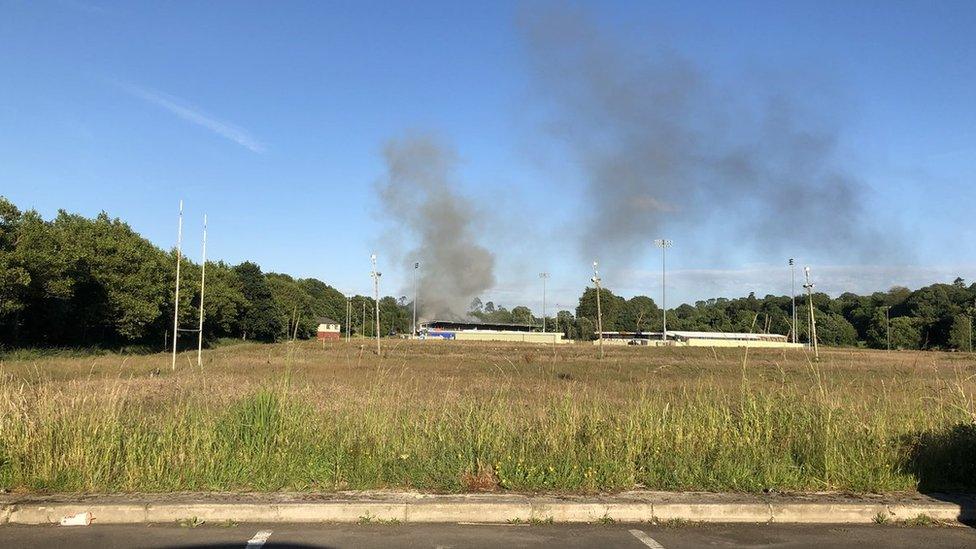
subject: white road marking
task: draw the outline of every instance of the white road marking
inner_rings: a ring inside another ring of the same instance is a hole
[[[267,541],[273,532],[269,530],[264,530],[262,531],[258,531],[253,538],[250,539],[247,543],[246,548],[259,548],[263,546]]]
[[[636,529],[632,529],[628,531],[636,538],[646,546],[652,549],[665,549],[664,546],[659,543],[644,532]]]

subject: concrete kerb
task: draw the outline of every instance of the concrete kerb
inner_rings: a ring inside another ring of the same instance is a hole
[[[911,519],[923,515],[936,520],[949,521],[971,522],[976,520],[976,509],[955,503],[944,503],[940,504],[930,504],[925,506],[906,504],[887,504],[885,511],[889,519],[897,521]]]
[[[768,503],[657,503],[653,505],[654,518],[659,521],[666,521],[679,520],[693,522],[741,523],[753,523],[770,522],[774,519],[771,507]]]
[[[210,523],[233,522],[299,523],[318,522],[352,523],[357,522],[469,523],[544,522],[577,523],[610,520],[617,522],[683,521],[721,523],[745,522],[822,523],[870,523],[882,516],[890,520],[906,520],[922,515],[938,520],[952,521],[971,518],[965,506],[949,502],[906,502],[836,501],[764,502],[754,501],[732,502],[658,501],[647,499],[616,500],[612,498],[594,500],[517,496],[423,496],[418,498],[382,500],[356,500],[264,502],[188,502],[182,503],[126,502],[21,502],[0,505],[0,524],[57,524],[63,517],[88,512],[93,515],[95,524],[165,523],[193,519]]]
[[[862,523],[874,521],[879,515],[887,512],[887,506],[883,504],[862,504],[834,503],[822,504],[812,503],[780,504],[770,504],[770,521],[781,523]],[[920,510],[916,515],[925,512]]]

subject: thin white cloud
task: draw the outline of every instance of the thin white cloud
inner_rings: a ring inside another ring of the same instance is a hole
[[[213,118],[204,112],[189,105],[177,98],[161,92],[127,83],[119,82],[119,87],[130,94],[162,108],[174,114],[182,119],[205,128],[256,153],[262,153],[266,150],[263,144],[258,141],[246,130],[236,125]]]

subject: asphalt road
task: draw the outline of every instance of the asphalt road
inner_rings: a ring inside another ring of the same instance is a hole
[[[171,525],[135,525],[75,527],[0,525],[0,546],[23,548],[113,549],[118,548],[248,548],[257,549],[306,548],[310,549],[380,547],[408,548],[575,547],[675,549],[712,546],[725,548],[796,547],[814,547],[821,549],[848,547],[885,547],[890,548],[929,547],[949,548],[976,547],[976,529],[964,527],[908,527],[869,525],[847,526],[769,524],[755,525],[699,525],[668,528],[641,524],[631,525],[403,525],[376,524],[356,525],[283,524],[264,525],[203,525],[194,528]]]

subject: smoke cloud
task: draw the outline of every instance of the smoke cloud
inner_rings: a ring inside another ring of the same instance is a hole
[[[724,85],[694,62],[663,46],[629,52],[601,34],[585,14],[560,9],[523,14],[522,25],[534,79],[549,109],[549,128],[564,144],[585,178],[584,224],[579,247],[585,258],[620,264],[648,249],[653,238],[694,238],[705,246],[751,247],[764,252],[813,251],[853,255],[877,253],[876,232],[863,224],[865,185],[837,163],[838,132],[822,117],[804,116],[799,102],[773,79],[754,76]],[[818,102],[823,91],[814,89],[803,96]]]
[[[458,194],[453,172],[457,161],[456,153],[430,136],[415,135],[389,141],[383,150],[388,176],[379,184],[384,213],[396,230],[409,233],[419,241],[419,246],[408,255],[407,266],[412,275],[415,260],[420,262],[419,276],[420,298],[418,302],[420,316],[425,319],[460,319],[464,317],[472,300],[495,284],[494,255],[478,243],[475,222],[479,216],[473,204]]]

